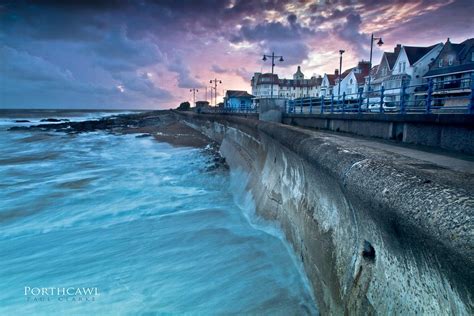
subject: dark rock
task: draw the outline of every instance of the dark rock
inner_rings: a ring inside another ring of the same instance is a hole
[[[21,119],[19,120],[15,120],[16,123],[29,123],[30,121],[29,120]]]
[[[375,250],[371,244],[371,243],[365,240],[364,241],[362,254],[363,258],[364,258],[371,261],[375,260]]]
[[[61,120],[59,119],[52,118],[48,118],[46,119],[41,119],[40,122],[61,122]]]
[[[140,134],[134,137],[139,138],[151,137],[152,135],[148,133],[142,133],[144,134]]]
[[[12,127],[11,127],[7,130],[12,131],[22,131],[27,130],[30,128],[26,126],[14,126]]]

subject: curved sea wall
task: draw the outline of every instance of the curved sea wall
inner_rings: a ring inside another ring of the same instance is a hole
[[[221,152],[232,169],[242,169],[250,175],[247,189],[251,191],[255,200],[258,213],[264,217],[278,222],[301,260],[312,285],[321,314],[430,314],[443,315],[447,314],[466,315],[473,313],[474,256],[473,223],[474,198],[472,192],[472,179],[443,170],[430,169],[419,161],[386,156],[386,154],[355,145],[334,136],[275,123],[264,122],[248,118],[220,115],[178,114],[178,118],[221,144]]]

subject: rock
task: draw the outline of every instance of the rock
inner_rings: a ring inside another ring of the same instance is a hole
[[[25,119],[21,119],[19,120],[15,120],[15,123],[29,123],[30,121]]]
[[[144,134],[140,134],[134,137],[139,138],[151,137],[152,135],[148,133],[142,133]]]
[[[40,122],[61,122],[61,120],[59,119],[52,118],[48,118],[46,119],[41,119]]]
[[[362,254],[363,258],[364,258],[371,261],[375,260],[375,250],[371,244],[371,243],[365,240],[364,241]]]

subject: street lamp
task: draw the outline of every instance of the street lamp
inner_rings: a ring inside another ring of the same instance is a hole
[[[196,105],[196,100],[195,96],[196,92],[200,91],[199,90],[195,88],[191,88],[193,89],[189,89],[191,90],[189,91],[193,93],[193,101],[195,107]]]
[[[374,41],[378,41],[377,44],[379,47],[383,45],[384,43],[381,37],[374,37],[374,35],[372,32],[371,37],[370,50],[369,65],[369,69],[368,88],[368,94],[370,91],[371,75],[372,65],[372,61],[373,45]]]
[[[272,67],[272,68],[271,75],[272,73],[271,82],[271,98],[273,98],[273,88],[274,74],[275,58],[279,58],[279,62],[283,62],[284,61],[283,56],[277,56],[273,51],[271,55],[268,55],[264,54],[262,60],[265,61],[267,60],[267,57],[271,57]]]
[[[338,101],[340,97],[341,78],[342,72],[342,56],[345,51],[343,50],[339,50],[340,56],[339,74],[338,85]]]
[[[214,89],[214,92],[215,102],[214,106],[217,106],[217,83],[222,84],[222,81],[217,79],[212,79],[214,80],[210,80],[211,85],[213,83],[214,83],[214,87],[210,87]],[[211,102],[212,100],[212,89],[211,91]]]

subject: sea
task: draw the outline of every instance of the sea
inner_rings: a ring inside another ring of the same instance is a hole
[[[212,158],[204,149],[177,147],[149,138],[137,138],[134,134],[114,135],[104,132],[70,134],[47,131],[7,131],[12,126],[38,124],[41,119],[52,118],[75,121],[95,119],[124,112],[96,111],[78,111],[0,110],[0,315],[318,315],[310,284],[299,261],[276,223],[265,221],[256,214],[252,195],[245,190],[246,176],[242,171],[214,167]]]

